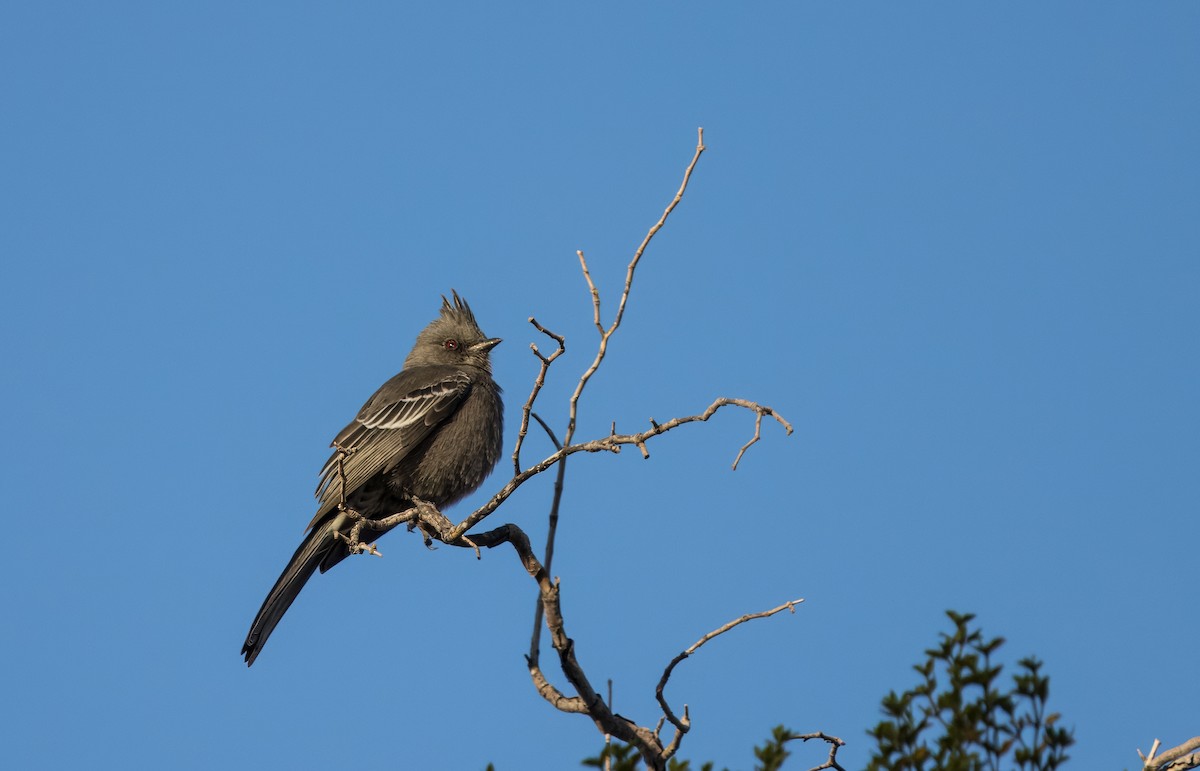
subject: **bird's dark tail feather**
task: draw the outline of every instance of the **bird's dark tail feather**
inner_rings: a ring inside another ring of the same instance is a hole
[[[338,543],[334,536],[335,522],[330,518],[312,530],[305,538],[267,596],[253,622],[242,649],[247,666],[252,665],[272,632],[310,577],[329,553]]]

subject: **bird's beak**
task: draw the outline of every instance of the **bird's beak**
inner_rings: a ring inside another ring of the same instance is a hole
[[[502,338],[494,338],[485,340],[470,346],[471,353],[485,354],[489,352],[497,345],[502,342]]]

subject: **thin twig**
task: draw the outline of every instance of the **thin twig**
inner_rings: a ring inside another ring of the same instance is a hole
[[[637,446],[644,445],[649,439],[689,423],[706,421],[722,408],[728,406],[736,406],[774,418],[790,435],[793,431],[792,425],[771,407],[742,399],[722,397],[717,399],[702,413],[672,419],[660,424],[653,424],[651,429],[637,434],[613,434],[600,439],[569,445],[565,444],[562,448],[538,463],[525,469],[513,477],[490,499],[460,522],[449,534],[451,541],[456,540],[494,511],[524,483],[570,455],[580,452],[606,452],[619,453],[622,446],[631,444]]]
[[[563,492],[566,463],[565,456],[558,464],[549,516],[548,530],[543,562],[546,572],[551,570],[560,505]],[[543,616],[543,606],[540,596],[535,604],[535,616],[529,656],[530,661],[535,664],[540,660],[540,639]],[[531,416],[540,424],[556,448],[561,450],[561,445],[552,430],[535,412]]]
[[[580,260],[582,272],[589,289],[589,293],[593,309],[593,322],[603,339],[606,331],[601,321],[600,298],[600,294],[598,289],[592,279],[589,268],[582,250],[577,250],[576,254]]]
[[[512,456],[514,474],[520,474],[520,453],[528,430],[529,420],[535,400],[544,386],[547,373],[552,362],[565,352],[565,338],[543,327],[532,315],[528,320],[538,331],[546,335],[556,342],[557,346],[556,350],[547,357],[542,354],[535,343],[530,344],[531,350],[540,362],[540,370],[535,379],[532,390],[522,409],[522,418],[515,447]]]
[[[664,689],[676,665],[693,654],[707,642],[741,624],[755,619],[769,617],[785,610],[795,613],[795,606],[803,602],[803,597],[785,603],[770,610],[741,616],[706,634],[690,647],[674,657],[665,669],[656,688],[656,697],[664,714],[677,730],[677,737],[689,730],[690,725],[685,704],[685,713],[682,719],[676,717],[665,700]]]
[[[624,313],[635,270],[645,250],[656,233],[664,226],[667,219],[674,209],[681,201],[690,180],[691,175],[701,155],[706,150],[703,139],[703,127],[698,129],[698,140],[694,155],[685,172],[679,189],[659,220],[651,228],[638,248],[632,261],[628,266],[624,290],[612,327],[613,331],[619,325]]]
[[[739,451],[732,465],[732,469],[736,470],[742,457],[746,451],[751,446],[759,441],[761,437],[761,426],[763,411],[756,412],[755,427],[755,431],[753,436]]]
[[[607,696],[608,694],[607,705],[611,712],[613,705],[613,687],[612,678],[607,679]],[[611,771],[611,752],[605,754],[604,767],[606,771]],[[611,747],[612,735],[606,731],[604,735],[606,749]]]

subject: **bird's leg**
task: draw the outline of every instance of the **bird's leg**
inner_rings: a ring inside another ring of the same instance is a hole
[[[339,485],[339,509],[344,509],[347,498],[346,495],[346,477],[344,467],[344,460],[355,450],[344,448],[335,441],[334,444],[337,450],[337,470]]]
[[[334,539],[346,540],[348,551],[352,554],[365,552],[377,556],[383,556],[377,549],[374,542],[364,545],[360,542],[360,535],[366,519],[356,510],[349,508],[346,504],[346,477],[344,467],[344,462],[347,457],[354,452],[354,448],[344,448],[335,441],[333,446],[337,448],[337,473],[339,485],[339,501],[338,505],[339,519],[334,525]],[[355,521],[348,536],[341,532],[341,526],[345,520]]]
[[[404,513],[412,515],[407,521],[406,529],[409,533],[419,529],[425,546],[432,551],[436,549],[432,542],[432,538],[429,531],[421,521],[421,512],[420,504],[425,503],[413,498],[414,506]]]

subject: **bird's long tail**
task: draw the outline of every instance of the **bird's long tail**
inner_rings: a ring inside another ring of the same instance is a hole
[[[264,646],[267,639],[306,583],[322,562],[339,543],[334,534],[340,524],[337,517],[332,517],[312,529],[302,542],[267,596],[253,622],[242,649],[247,666],[252,665]]]

